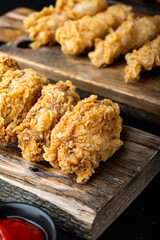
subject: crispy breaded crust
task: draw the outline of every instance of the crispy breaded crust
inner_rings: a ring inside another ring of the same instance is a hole
[[[43,45],[50,44],[48,45],[53,45],[55,42],[55,33],[58,28],[62,26],[67,19],[67,16],[64,14],[57,14],[53,6],[49,6],[51,7],[46,7],[40,12],[33,13],[27,17],[24,21],[24,26],[27,33],[29,33],[29,35],[30,39],[34,41],[34,42],[29,45],[33,48],[37,48]]]
[[[43,86],[49,82],[45,77],[41,76],[32,69],[26,69],[22,70],[18,69],[18,64],[13,60],[6,56],[5,59],[1,57],[0,69],[3,68],[5,70],[0,78],[0,143],[6,145],[10,141],[14,141],[18,138],[15,132],[15,127],[21,123],[26,116],[27,113],[36,101],[40,95]]]
[[[85,15],[93,15],[100,11],[104,10],[107,8],[107,4],[106,0],[68,0],[70,1],[62,0],[57,0],[55,8],[51,6],[43,8],[40,12],[33,13],[27,17],[24,21],[24,25],[26,32],[30,34],[29,35],[30,39],[34,41],[30,46],[33,48],[37,48],[43,45],[47,44],[51,45],[55,43],[55,33],[58,28],[62,26],[63,26],[64,22],[69,19],[78,19]]]
[[[131,12],[131,7],[125,6],[127,5],[118,4],[108,8],[106,11],[99,13],[92,17],[88,16],[84,16],[84,17],[76,21],[65,21],[64,26],[59,28],[56,32],[56,40],[61,44],[61,48],[64,53],[67,54],[74,55],[78,55],[82,53],[91,49],[94,45],[94,39],[97,38],[104,38],[107,34],[111,32],[112,28],[114,29],[120,25],[123,21],[125,21]]]
[[[44,87],[42,91],[42,95],[39,99],[37,103],[32,107],[27,116],[23,122],[20,126],[16,128],[17,133],[19,134],[18,139],[19,146],[22,151],[22,154],[25,159],[32,161],[43,161],[43,146],[50,146],[50,137],[51,131],[65,113],[65,112],[73,109],[74,105],[76,105],[80,98],[76,92],[75,88],[70,81],[65,82],[60,81],[54,85],[50,84]]]
[[[55,6],[57,13],[65,13],[67,14],[67,18],[70,19],[75,20],[80,18],[86,15],[92,16],[101,11],[104,11],[107,7],[108,5],[106,0],[66,0],[57,0],[56,2],[56,6]]]
[[[58,124],[53,129],[51,135],[51,142],[49,147],[45,148],[44,159],[49,162],[52,166],[57,168],[59,167],[66,173],[75,173],[77,176],[77,183],[86,183],[90,177],[94,173],[94,169],[99,166],[100,161],[105,161],[114,154],[115,151],[119,149],[122,145],[122,141],[120,139],[120,134],[122,127],[122,121],[119,115],[120,112],[118,104],[114,103],[110,100],[107,99],[100,101],[97,100],[95,95],[91,95],[90,97],[79,102],[75,107],[73,111],[68,112],[63,116]]]
[[[127,82],[132,79],[140,79],[140,73],[145,70],[150,70],[155,66],[160,66],[160,34],[157,38],[152,41],[147,43],[139,49],[137,50],[133,50],[133,52],[131,53],[126,54],[125,58],[127,62],[127,66],[125,68],[125,81]]]
[[[130,18],[117,28],[117,30],[107,36],[106,36],[105,40],[101,40],[96,43],[95,49],[94,51],[89,53],[88,55],[92,63],[93,64],[98,67],[105,66],[106,66],[112,63],[117,58],[122,54],[126,54],[127,53],[134,48],[138,48],[144,44],[148,41],[154,39],[159,33],[160,35],[160,15],[156,15],[152,17],[141,17],[143,18],[134,19]]]
[[[0,58],[0,86],[1,88],[3,74],[10,69],[17,70],[15,69],[20,69],[19,65],[18,64],[15,60],[11,59],[9,55],[8,54],[4,54],[2,55],[1,53]]]

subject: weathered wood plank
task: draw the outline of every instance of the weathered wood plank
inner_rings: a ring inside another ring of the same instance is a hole
[[[0,51],[8,53],[17,60],[22,67],[31,67],[47,76],[47,77],[56,81],[69,79],[80,89],[97,94],[103,97],[107,97],[120,103],[134,107],[127,110],[134,113],[134,108],[138,109],[152,115],[152,120],[154,120],[158,123],[160,123],[160,80],[159,82],[160,74],[160,68],[156,68],[149,72],[143,74],[141,81],[134,83],[130,83],[128,84],[124,83],[124,68],[125,64],[123,59],[117,60],[112,66],[102,69],[98,69],[92,65],[87,57],[83,56],[79,57],[67,56],[62,53],[59,46],[57,45],[50,47],[43,47],[39,49],[33,50],[27,47],[29,40],[27,36],[23,36],[16,40],[1,47]],[[142,114],[142,118],[148,116]]]
[[[96,239],[120,214],[135,198],[144,188],[158,172],[160,169],[160,138],[150,134],[125,126],[123,128],[122,138],[124,141],[124,146],[110,159],[105,163],[101,163],[99,167],[86,185],[81,185],[76,183],[74,175],[67,175],[58,170],[54,169],[47,163],[31,163],[27,162],[22,158],[19,150],[16,144],[9,144],[8,147],[0,146],[0,178],[2,182],[0,200],[7,201],[11,200],[16,202],[18,193],[19,201],[28,202],[25,196],[28,194],[28,198],[32,198],[31,203],[48,211],[57,221],[59,226],[74,232],[78,236],[84,237],[90,239]],[[13,189],[16,189],[14,196]],[[10,195],[8,200],[9,193]]]
[[[71,175],[66,175],[59,171],[54,169],[46,163],[27,163],[21,156],[20,151],[15,144],[11,144],[7,147],[0,146],[0,200],[5,201],[16,201],[27,202],[39,207],[51,214],[55,219],[58,225],[62,228],[73,232],[77,235],[89,239],[96,239],[123,211],[137,196],[160,170],[160,138],[133,128],[124,126],[122,134],[122,138],[124,141],[124,146],[110,159],[106,163],[102,163],[87,185],[78,185],[75,181],[75,177]],[[160,72],[156,69],[149,73],[143,75],[142,81],[136,85],[130,84],[127,86],[123,81],[123,71],[124,63],[122,59],[109,68],[105,69],[96,69],[91,65],[86,57],[68,57],[62,54],[58,45],[53,47],[44,47],[38,50],[32,50],[28,48],[28,38],[23,37],[5,46],[0,50],[10,53],[19,61],[22,66],[30,66],[47,75],[48,77],[57,81],[61,78],[62,80],[71,79],[80,89],[113,99],[120,102],[123,110],[132,115],[139,114],[139,117],[160,123]],[[6,14],[0,20],[0,38],[3,37],[0,41],[9,41],[23,34],[22,19],[32,11],[26,8],[22,8]]]
[[[28,8],[18,8],[16,9],[11,11],[0,17],[0,41],[3,42],[9,42],[15,39],[20,36],[24,35],[25,33],[25,31],[23,27],[23,21],[25,17],[29,14],[33,12],[34,11]]]
[[[125,64],[122,58],[116,62],[112,66],[105,69],[97,69],[91,65],[87,57],[68,57],[63,54],[58,46],[42,48],[38,50],[32,50],[28,48],[29,42],[28,38],[23,37],[9,45],[4,46],[1,50],[9,53],[16,57],[23,66],[32,66],[37,70],[45,74],[50,78],[58,81],[60,78],[64,80],[68,78],[72,80],[80,89],[91,92],[103,97],[108,97],[120,103],[122,113],[139,118],[144,119],[157,124],[160,124],[160,71],[158,67],[150,72],[142,74],[142,80],[135,84],[124,84],[124,66]],[[8,42],[24,34],[24,31],[22,22],[25,17],[33,11],[33,10],[25,8],[18,8],[6,14],[0,18],[0,41]],[[148,11],[148,14],[155,14],[154,10],[159,10],[160,8],[159,3],[156,8],[149,4],[137,4],[138,8],[133,3],[134,10],[144,12],[144,10]],[[110,4],[114,4],[118,1],[109,1]]]

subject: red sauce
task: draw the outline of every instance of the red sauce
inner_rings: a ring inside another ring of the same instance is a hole
[[[34,225],[28,222],[21,219],[14,218],[10,218],[8,219],[0,219],[0,240],[45,240],[46,238],[44,233],[41,229]]]

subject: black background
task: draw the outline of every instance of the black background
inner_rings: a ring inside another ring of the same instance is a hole
[[[159,192],[160,188],[160,172],[147,187],[136,199],[106,231],[100,236],[98,240],[160,240],[160,196]],[[0,0],[0,15],[1,15],[8,11],[18,7],[28,7],[36,10],[40,10],[43,6],[47,6],[54,3],[54,1],[48,0]],[[146,131],[160,136],[160,127],[156,126],[155,124],[149,123],[126,116],[122,116],[123,118],[123,123],[127,124]],[[77,240],[78,238],[73,235],[60,230],[60,240]]]

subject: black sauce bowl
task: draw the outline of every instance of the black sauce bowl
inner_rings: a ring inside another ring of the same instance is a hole
[[[7,218],[19,218],[27,221],[33,224],[34,224],[43,230],[46,236],[46,240],[58,240],[58,238],[56,226],[54,222],[50,216],[47,213],[40,209],[31,205],[22,203],[12,203],[6,202],[8,203],[0,203],[0,218],[4,219]]]

